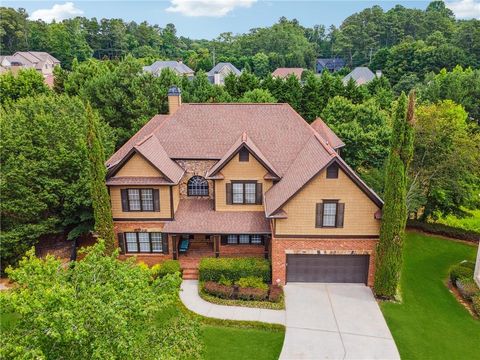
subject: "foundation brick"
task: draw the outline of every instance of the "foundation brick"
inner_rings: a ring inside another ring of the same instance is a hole
[[[370,254],[368,281],[368,286],[373,286],[375,271],[375,250],[378,239],[317,239],[303,238],[302,237],[289,239],[272,239],[271,262],[272,260],[272,278],[274,283],[278,278],[283,286],[286,282],[286,255],[297,253],[310,253],[351,254]]]

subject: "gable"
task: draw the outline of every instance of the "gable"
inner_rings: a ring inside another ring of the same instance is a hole
[[[238,152],[222,167],[221,172],[225,179],[247,180],[252,179],[263,179],[264,176],[269,173],[268,169],[261,164],[250,151],[249,154],[249,161],[240,161],[239,152]]]
[[[291,198],[286,202],[282,208],[289,218],[276,220],[276,233],[280,234],[297,235],[373,235],[377,235],[379,231],[380,223],[375,217],[375,213],[379,210],[379,206],[372,201],[341,167],[339,167],[338,178],[332,179],[328,179],[326,175],[326,168],[319,172],[316,176]],[[337,200],[345,205],[344,228],[315,228],[315,210],[316,204],[324,200]]]
[[[116,171],[114,177],[164,177],[164,175],[153,166],[142,156],[136,153],[134,153],[123,165],[121,168]]]

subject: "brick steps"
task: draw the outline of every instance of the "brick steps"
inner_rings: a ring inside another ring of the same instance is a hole
[[[198,268],[184,268],[183,271],[183,279],[188,280],[197,280],[199,276],[199,273]]]

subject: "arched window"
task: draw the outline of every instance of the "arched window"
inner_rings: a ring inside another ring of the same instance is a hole
[[[187,186],[187,192],[188,196],[208,196],[209,194],[208,186],[208,182],[204,177],[198,176],[194,176],[189,179]]]

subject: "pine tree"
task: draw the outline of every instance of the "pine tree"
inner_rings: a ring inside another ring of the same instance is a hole
[[[110,198],[105,184],[106,170],[104,163],[105,159],[104,149],[99,137],[98,128],[98,120],[89,103],[86,108],[86,113],[88,121],[88,128],[87,139],[89,163],[90,186],[95,222],[95,232],[105,241],[106,253],[111,254],[115,247],[115,238],[113,222],[111,210]]]
[[[374,288],[376,295],[387,298],[393,298],[396,293],[400,278],[402,262],[402,250],[407,216],[406,197],[407,171],[413,155],[414,119],[414,109],[415,103],[414,94],[410,93],[407,106],[407,98],[403,92],[399,98],[394,117],[390,152],[386,170],[385,197],[379,242],[377,246],[376,261],[376,272]]]

